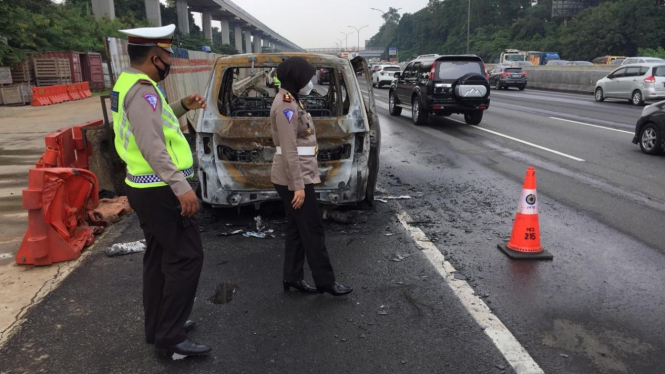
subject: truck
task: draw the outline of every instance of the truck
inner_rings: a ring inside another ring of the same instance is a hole
[[[524,53],[519,50],[515,49],[506,49],[501,53],[500,57],[500,61],[498,61],[502,64],[506,63],[508,64],[521,61],[525,61],[526,57]]]
[[[561,59],[557,52],[548,52],[532,51],[527,52],[527,60],[531,62],[536,66],[541,65],[546,65],[548,61],[557,60]]]

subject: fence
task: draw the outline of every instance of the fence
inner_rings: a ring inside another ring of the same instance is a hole
[[[215,62],[220,55],[197,51],[190,51],[183,49],[175,49],[170,74],[160,85],[168,101],[173,102],[187,95],[195,93],[204,94]],[[129,57],[127,53],[127,40],[109,37],[105,39],[110,65],[110,77],[113,85],[118,78],[122,71],[130,66]],[[180,119],[181,128],[185,129],[188,121],[193,125],[197,122],[199,111],[190,111]]]

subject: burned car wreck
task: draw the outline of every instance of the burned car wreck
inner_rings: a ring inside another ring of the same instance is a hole
[[[369,77],[368,66],[362,57],[351,61],[333,56],[297,53],[237,55],[219,58],[216,62],[205,95],[209,107],[199,118],[196,128],[196,149],[201,200],[214,207],[230,207],[254,204],[257,208],[263,201],[280,200],[270,180],[272,159],[276,151],[270,128],[270,109],[277,90],[266,86],[266,76],[282,61],[292,56],[302,56],[319,69],[332,72],[330,82],[323,85],[317,85],[310,95],[300,97],[313,119],[316,130],[319,150],[317,156],[321,180],[315,187],[319,202],[330,204],[351,204],[373,200],[378,175],[380,146],[380,128],[370,83],[368,94],[363,95],[357,80],[357,74],[362,72],[364,77]]]

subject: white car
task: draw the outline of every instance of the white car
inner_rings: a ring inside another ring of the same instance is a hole
[[[372,86],[380,88],[385,85],[389,87],[396,78],[394,77],[395,73],[401,73],[401,68],[397,65],[382,65],[372,74]]]
[[[624,60],[621,64],[622,65],[636,64],[653,63],[665,63],[665,60],[661,59],[662,58],[648,57],[629,57]]]
[[[665,63],[655,64],[645,64],[635,64],[622,66],[611,73],[606,77],[599,80],[594,91],[596,101],[601,102],[607,98],[626,99],[635,105],[643,105],[646,100],[661,100],[665,99]]]

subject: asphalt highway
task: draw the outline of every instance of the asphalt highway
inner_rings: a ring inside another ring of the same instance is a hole
[[[382,129],[380,195],[411,197],[377,204],[371,210],[341,209],[355,218],[354,224],[326,223],[328,246],[339,281],[356,289],[348,298],[283,294],[280,283],[284,223],[278,204],[265,204],[260,211],[203,210],[201,220],[206,260],[192,317],[201,324],[191,337],[214,347],[210,357],[175,362],[155,356],[151,347],[143,342],[142,330],[140,254],[108,259],[100,250],[115,242],[141,239],[135,216],[121,224],[98,244],[98,251],[28,314],[23,326],[0,351],[0,373],[48,372],[59,373],[148,373],[159,372],[204,373],[558,373],[566,374],[623,373],[655,374],[665,372],[665,293],[665,234],[660,225],[665,221],[664,158],[647,156],[631,143],[632,131],[641,109],[622,102],[595,103],[592,96],[527,90],[492,91],[492,103],[480,126],[465,125],[461,116],[433,117],[426,126],[415,127],[406,110],[399,118],[388,115],[388,88],[373,90]],[[527,166],[536,167],[542,245],[555,256],[552,262],[514,262],[496,248],[509,238]],[[251,230],[259,213],[274,231],[273,240],[223,235],[237,230]],[[236,290],[232,299],[216,305],[212,298],[222,286]],[[452,272],[442,277],[441,267]]]

